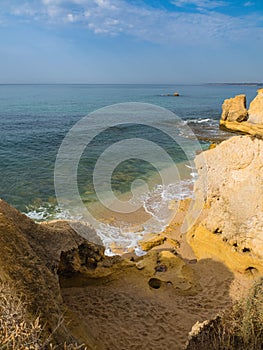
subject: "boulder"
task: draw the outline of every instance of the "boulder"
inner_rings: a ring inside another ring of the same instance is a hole
[[[235,122],[239,122],[246,121],[248,118],[248,112],[246,108],[246,95],[238,95],[233,98],[227,99],[224,102],[222,106],[222,111],[221,120],[224,121]]]
[[[233,255],[233,260],[235,260],[239,266],[242,261],[249,266],[243,268],[248,271],[252,271],[263,267],[263,200],[263,140],[249,136],[235,136],[223,142],[214,149],[208,150],[197,156],[195,161],[198,171],[199,177],[195,185],[195,196],[200,202],[204,201],[204,206],[206,210],[206,214],[199,227],[195,227],[188,237],[191,245],[198,256],[209,257],[208,249],[215,255],[221,256],[225,259],[231,260],[230,255],[231,251],[240,255]],[[259,260],[258,266],[254,270],[255,258]],[[204,255],[206,249],[208,255]],[[228,247],[232,248],[227,250]]]
[[[257,135],[263,136],[263,89],[259,89],[256,98],[251,102],[248,112],[246,106],[246,95],[239,95],[233,98],[225,100],[222,106],[222,114],[220,122],[220,128],[228,131],[240,133],[244,134]]]
[[[259,124],[263,125],[263,88],[262,88],[258,90],[258,94],[255,98],[251,103],[248,111],[249,117],[248,121],[251,123],[255,124]]]

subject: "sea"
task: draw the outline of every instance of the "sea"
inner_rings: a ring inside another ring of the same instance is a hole
[[[69,188],[74,187],[85,209],[104,199],[109,206],[113,203],[107,200],[106,192],[120,197],[130,192],[133,187],[138,189],[140,203],[148,214],[154,217],[163,227],[167,224],[163,217],[163,205],[168,206],[172,200],[179,200],[193,196],[193,184],[197,175],[192,162],[197,153],[209,147],[211,142],[219,142],[233,135],[219,129],[222,101],[238,94],[246,94],[248,104],[256,95],[258,86],[250,85],[211,84],[201,85],[122,85],[58,84],[56,85],[0,85],[0,197],[36,221],[47,221],[57,219],[70,219],[85,220],[80,211],[80,216],[70,210],[71,201]],[[111,242],[118,243],[119,226],[117,232],[113,226],[105,221],[100,223],[97,229],[110,254]],[[137,241],[147,230],[146,225],[139,233],[129,232],[126,238],[125,248],[137,247]],[[179,176],[173,176],[163,182],[162,172],[172,164],[180,164]],[[75,166],[74,171],[66,167],[68,172],[76,175],[61,174],[61,162],[65,163],[70,158],[69,165]],[[65,198],[61,199],[60,187],[65,188]],[[71,142],[72,151],[68,148],[65,140]],[[145,191],[139,190],[144,184],[149,185]],[[186,173],[189,168],[188,176],[181,169],[185,166]],[[77,182],[76,186],[71,184],[73,180]],[[87,135],[83,146],[83,136]],[[173,96],[176,91],[180,96]],[[82,129],[82,136],[77,133]]]

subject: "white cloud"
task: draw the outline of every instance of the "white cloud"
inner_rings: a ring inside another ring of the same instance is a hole
[[[187,5],[193,5],[200,9],[211,9],[220,7],[225,6],[227,6],[227,4],[225,1],[215,0],[175,0],[171,2],[178,7],[184,7]]]
[[[49,22],[54,25],[61,23],[66,23],[70,25],[77,22],[85,29],[101,35],[115,35],[122,33],[148,41],[170,45],[207,45],[211,46],[228,44],[237,41],[242,42],[252,37],[262,38],[263,30],[258,24],[261,20],[260,15],[246,16],[242,18],[236,17],[230,15],[222,14],[216,11],[216,7],[223,6],[224,2],[217,0],[173,0],[179,6],[184,6],[188,4],[196,5],[197,9],[202,8],[204,11],[192,13],[182,11],[178,12],[171,12],[155,8],[139,6],[134,5],[124,0],[36,0],[29,2],[22,2],[12,13],[17,16],[26,16],[31,17],[40,21],[44,24]]]
[[[66,20],[69,22],[73,23],[74,21],[75,23],[75,16],[73,14],[69,13],[70,14],[67,14]]]
[[[110,9],[114,8],[114,7],[110,1],[108,0],[94,0],[97,5],[101,8]]]
[[[244,7],[251,7],[255,5],[253,2],[249,1],[248,1],[244,3]]]

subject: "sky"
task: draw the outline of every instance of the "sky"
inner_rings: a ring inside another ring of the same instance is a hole
[[[0,83],[145,83],[149,84],[160,83],[168,84],[222,82],[263,82],[263,0],[257,0],[128,0],[0,0]]]

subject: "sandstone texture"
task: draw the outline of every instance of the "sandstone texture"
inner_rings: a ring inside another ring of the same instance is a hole
[[[251,102],[248,111],[246,108],[246,95],[239,95],[233,98],[225,100],[222,106],[222,113],[220,123],[220,128],[233,132],[254,135],[258,135],[263,136],[263,89],[259,89],[258,94],[252,102]]]
[[[75,340],[65,324],[61,323],[66,310],[61,296],[59,278],[59,274],[71,274],[81,269],[91,271],[104,257],[104,249],[102,246],[90,243],[80,236],[65,222],[61,222],[41,225],[37,224],[10,206],[5,201],[0,200],[0,282],[14,285],[18,292],[24,296],[26,300],[29,315],[39,315],[41,322],[45,326],[46,338],[52,333],[53,340],[53,344],[62,344],[66,341],[70,342]],[[86,227],[86,231],[92,236],[96,235],[94,231],[91,227]],[[87,340],[88,349],[93,347],[88,345],[91,341]]]
[[[259,270],[263,271],[263,191],[263,140],[246,136],[237,136],[221,143],[215,148],[204,152],[196,157],[196,164],[199,176],[195,186],[195,193],[197,200],[203,201],[206,214],[199,226],[195,226],[188,235],[189,242],[195,253],[201,257],[221,256],[228,266],[234,265],[241,270],[254,271]]]
[[[235,122],[233,121],[241,122],[247,120],[248,116],[248,112],[246,108],[246,96],[244,95],[238,95],[238,96],[228,99],[225,100],[222,106],[222,115],[221,117],[222,121],[226,121]]]
[[[149,235],[146,235],[140,242],[139,240],[139,244],[142,250],[147,251],[148,251],[154,247],[162,245],[165,242],[166,238],[165,236],[158,234],[153,234]]]
[[[263,125],[263,89],[259,89],[258,91],[258,95],[255,98],[251,103],[248,111],[249,117],[248,121],[253,124],[259,124]]]

